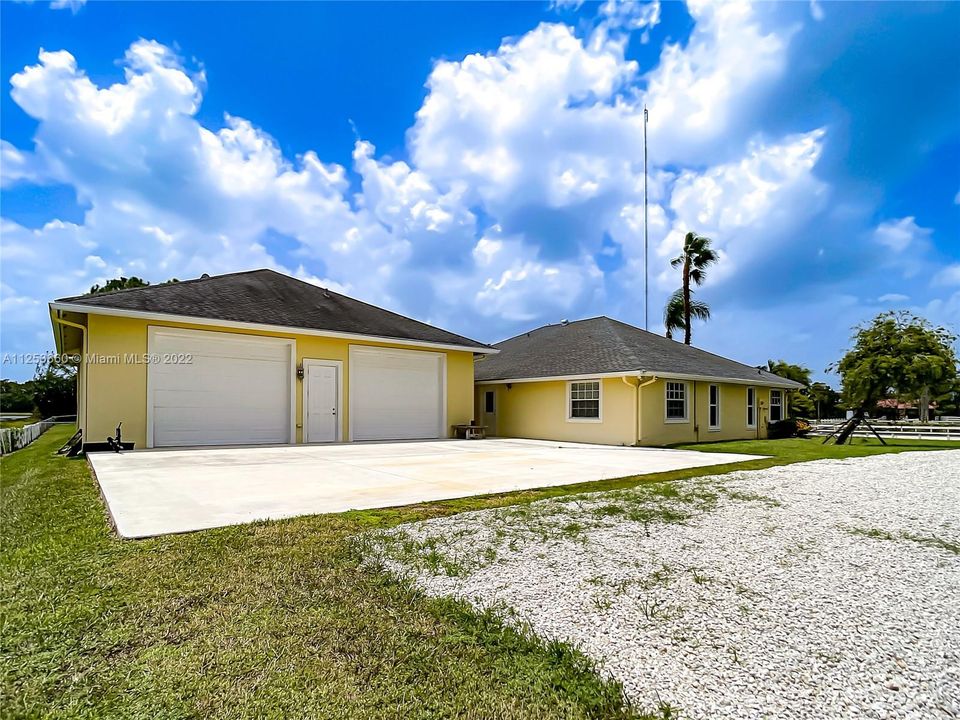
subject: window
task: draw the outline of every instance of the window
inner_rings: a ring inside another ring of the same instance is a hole
[[[569,383],[569,405],[568,420],[577,421],[600,421],[601,396],[600,381],[575,381]]]
[[[485,391],[484,400],[484,412],[490,414],[495,413],[495,392],[489,390]]]
[[[709,385],[709,430],[720,430],[720,389],[718,385]]]
[[[685,422],[687,418],[686,383],[682,382],[666,382],[665,417],[668,422]]]
[[[747,427],[752,428],[756,427],[756,393],[754,387],[747,387],[746,412],[747,410],[746,421]]]
[[[772,389],[770,392],[770,422],[776,422],[783,419],[783,406],[782,391]]]

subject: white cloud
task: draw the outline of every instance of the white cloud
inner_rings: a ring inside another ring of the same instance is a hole
[[[932,229],[917,226],[916,217],[910,216],[895,220],[890,220],[880,223],[873,232],[873,239],[878,243],[890,249],[895,253],[901,253],[912,245],[925,244],[932,234]]]
[[[825,130],[821,128],[804,134],[790,136],[775,144],[752,143],[744,157],[736,162],[716,166],[701,172],[689,170],[682,172],[676,181],[669,202],[675,220],[655,250],[662,259],[678,254],[686,231],[695,231],[712,239],[722,258],[713,274],[714,282],[730,277],[757,256],[774,250],[772,243],[782,242],[784,231],[794,228],[824,207],[830,188],[812,173],[822,151]],[[667,288],[676,285],[675,274],[664,264],[660,279],[661,286]]]
[[[882,303],[893,303],[900,304],[910,300],[910,296],[898,293],[887,293],[877,298],[877,302]]]
[[[661,15],[661,9],[659,0],[651,2],[639,2],[635,0],[606,0],[601,6],[598,13],[601,20],[598,25],[591,40],[592,43],[601,44],[609,37],[625,31],[642,30],[641,39],[642,44],[650,41],[649,29],[660,23]]]
[[[51,0],[49,7],[53,10],[58,10],[67,9],[71,11],[71,13],[75,14],[86,4],[87,0]]]
[[[825,13],[819,0],[810,0],[809,4],[810,14],[813,19],[818,22],[822,21],[825,17]]]
[[[933,278],[933,284],[939,286],[960,286],[960,263],[953,263],[944,267],[935,274]]]
[[[312,151],[289,159],[269,133],[240,117],[226,115],[222,127],[208,128],[196,119],[207,81],[202,70],[188,67],[171,50],[155,42],[138,41],[124,55],[122,81],[100,86],[85,75],[69,51],[41,52],[39,62],[12,77],[13,99],[38,122],[35,146],[28,151],[3,142],[3,183],[68,183],[86,209],[82,223],[54,221],[37,230],[3,221],[3,296],[32,307],[122,273],[158,280],[266,266],[485,339],[537,323],[599,312],[634,313],[643,271],[642,108],[645,99],[651,106],[650,233],[654,308],[678,281],[668,262],[684,232],[693,229],[713,237],[724,260],[711,276],[710,287],[741,275],[748,265],[797,241],[795,231],[827,205],[831,187],[813,173],[827,135],[822,127],[786,137],[757,136],[749,122],[753,106],[782,74],[792,31],[761,24],[756,7],[737,5],[706,6],[696,2],[690,8],[696,24],[688,43],[665,47],[658,66],[644,75],[624,54],[627,30],[653,27],[660,18],[657,4],[609,4],[584,38],[563,24],[543,24],[493,51],[437,63],[427,79],[428,94],[408,134],[409,157],[396,161],[378,157],[372,143],[357,141],[350,168],[325,162]],[[270,239],[277,233],[292,247],[279,252]],[[50,257],[70,272],[50,274]]]
[[[780,78],[785,70],[789,41],[795,29],[789,28],[778,33],[761,29],[756,6],[742,2],[714,3],[697,0],[688,3],[688,8],[696,23],[688,42],[665,45],[658,66],[647,74],[648,89],[645,98],[650,110],[649,128],[651,157],[658,162],[709,163],[721,159],[733,136],[742,134],[764,89]]]

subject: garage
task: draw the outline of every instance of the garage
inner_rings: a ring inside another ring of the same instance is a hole
[[[147,445],[153,447],[266,444],[294,442],[293,358],[295,354],[293,340],[216,332],[150,327],[148,332]]]
[[[446,416],[445,357],[442,353],[351,346],[349,368],[349,407],[350,439],[359,441],[366,440],[427,439],[446,437]]]

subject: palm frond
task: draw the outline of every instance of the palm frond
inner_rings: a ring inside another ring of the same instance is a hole
[[[669,298],[664,308],[664,315],[663,319],[667,337],[672,337],[673,332],[683,330],[685,326],[684,317],[683,296],[682,288],[676,290]]]

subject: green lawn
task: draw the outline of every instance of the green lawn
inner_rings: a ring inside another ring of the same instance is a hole
[[[578,490],[596,490],[717,472],[715,467],[638,478],[385,510],[301,518],[139,541],[121,541],[110,533],[96,486],[84,462],[52,455],[73,430],[60,425],[23,450],[0,459],[2,483],[0,662],[3,686],[1,717],[272,718],[631,718],[618,685],[600,679],[583,657],[563,645],[540,643],[451,601],[429,599],[376,572],[362,568],[352,536],[365,530],[472,509],[524,502]],[[765,453],[776,457],[736,467],[760,467],[819,457],[840,457],[890,451],[958,447],[947,443],[897,441],[895,448],[860,442],[850,447],[820,446],[818,439],[716,444],[699,449]]]
[[[0,420],[0,428],[9,428],[22,427],[25,425],[35,423],[41,419],[35,415],[23,419],[7,420]]]

